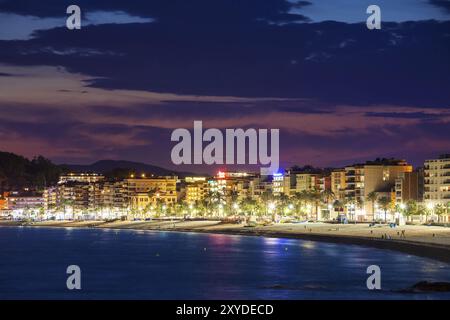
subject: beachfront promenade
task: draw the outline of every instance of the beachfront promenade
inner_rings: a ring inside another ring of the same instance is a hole
[[[208,220],[202,221],[154,220],[152,221],[116,221],[112,222],[96,221],[52,221],[34,222],[31,226],[52,227],[76,227],[81,228],[85,227],[119,229],[147,230],[168,231],[195,232],[257,236],[295,238],[340,243],[357,244],[387,249],[391,249],[450,262],[450,228],[437,226],[409,225],[392,228],[383,224],[370,227],[369,224],[344,224],[310,223],[302,224],[290,223],[274,224],[266,226],[259,226],[249,227],[242,224],[234,224]],[[6,221],[0,221],[0,225],[24,225],[20,222]]]

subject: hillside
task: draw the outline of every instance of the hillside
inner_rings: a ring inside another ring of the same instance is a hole
[[[189,175],[196,175],[191,173],[185,172],[179,172],[148,164],[138,162],[119,160],[101,160],[96,162],[89,165],[65,164],[61,166],[76,172],[94,172],[116,177],[120,177],[129,173],[133,172],[137,174],[145,173],[148,174],[152,174],[156,176],[160,176],[175,175],[182,177]]]

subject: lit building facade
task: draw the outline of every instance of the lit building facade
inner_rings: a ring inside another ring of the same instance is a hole
[[[125,209],[128,205],[125,198],[126,192],[126,184],[122,181],[112,181],[103,183],[101,191],[102,205],[105,208],[112,210],[117,210],[119,211]]]
[[[207,195],[208,191],[208,183],[206,177],[185,177],[185,201],[189,204],[193,204],[197,202],[203,201]]]
[[[364,164],[349,166],[345,168],[346,176],[345,185],[346,183],[346,190],[345,195],[347,203],[347,210],[352,219],[360,221],[372,221],[375,217],[376,213],[371,209],[374,207],[367,199],[368,195],[373,192],[380,194],[381,193],[391,192],[395,187],[396,179],[402,174],[406,172],[412,172],[413,167],[403,160],[389,159],[380,159],[382,160],[369,161]]]
[[[178,178],[175,176],[164,176],[166,177],[144,178],[133,178],[125,179],[124,182],[126,190],[125,197],[125,201],[130,204],[132,203],[132,197],[137,194],[145,193],[149,194],[152,199],[152,201],[156,203],[159,199],[169,205],[175,204],[177,201],[177,191],[176,187]]]
[[[44,199],[42,195],[20,195],[22,194],[11,192],[6,198],[7,203],[6,208],[9,210],[14,210],[35,209],[39,209],[44,207]]]
[[[277,174],[273,174],[272,181],[272,192],[274,196],[278,196],[282,194],[285,194],[285,181],[286,177],[281,173],[275,173]]]
[[[347,185],[346,182],[346,173],[345,169],[340,169],[336,170],[332,170],[330,180],[331,186],[331,190],[335,196],[336,200],[340,200],[340,201],[345,199],[345,193]]]
[[[440,155],[439,159],[426,160],[424,166],[424,201],[433,211],[437,204],[443,206],[447,210],[443,221],[448,221],[450,213],[449,211],[450,203],[450,154]]]
[[[412,200],[419,202],[423,201],[424,183],[424,176],[422,170],[417,170],[413,172],[404,172],[399,174],[396,180],[395,185],[395,203],[400,205]]]
[[[91,183],[95,183],[100,182],[104,180],[104,176],[96,173],[68,173],[70,174],[62,175],[60,176],[59,181],[58,183],[61,184],[69,182]]]

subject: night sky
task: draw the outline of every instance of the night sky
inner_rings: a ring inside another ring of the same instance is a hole
[[[102,159],[110,159],[139,161],[181,170],[204,171],[210,168],[175,167],[170,160],[170,134],[174,128],[192,128],[194,120],[203,120],[204,127],[225,128],[280,128],[280,153],[282,168],[293,165],[340,166],[378,157],[399,157],[419,166],[425,160],[450,151],[450,1],[444,0],[334,0],[287,1],[283,0],[166,0],[134,1],[96,0],[44,0],[40,1],[0,0],[0,149],[30,157],[41,154],[59,163],[89,163]],[[65,26],[67,5],[78,4],[83,12],[82,30],[69,31]],[[382,9],[382,29],[370,31],[365,25],[366,7],[377,3]]]

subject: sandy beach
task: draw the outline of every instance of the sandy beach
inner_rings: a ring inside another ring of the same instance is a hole
[[[183,232],[194,232],[274,237],[295,238],[309,240],[361,245],[404,252],[410,254],[431,258],[450,263],[450,228],[434,226],[422,226],[410,225],[392,228],[386,225],[378,225],[372,228],[367,224],[336,224],[318,223],[296,224],[288,223],[265,226],[247,227],[241,224],[231,224],[213,220],[194,221],[164,220],[154,220],[152,221],[116,221],[112,222],[96,221],[52,221],[36,222],[29,224],[11,221],[0,221],[0,226],[18,226],[23,225],[41,227],[105,228],[118,229],[149,230]],[[405,237],[401,237],[403,229]],[[386,235],[388,239],[383,239]]]

